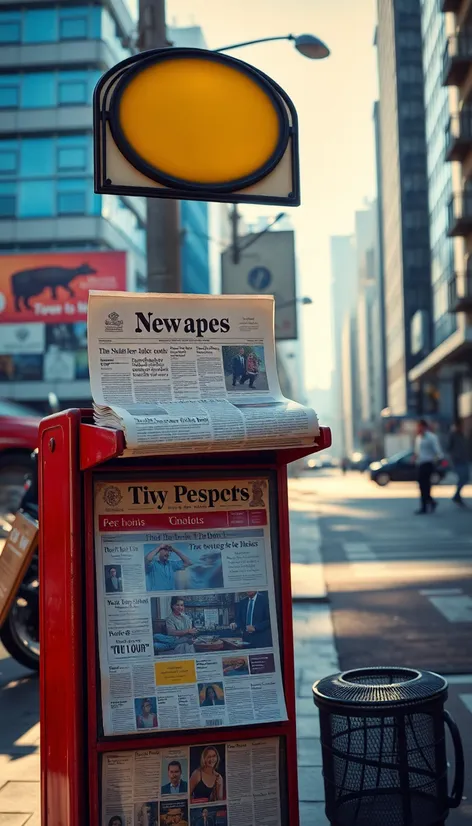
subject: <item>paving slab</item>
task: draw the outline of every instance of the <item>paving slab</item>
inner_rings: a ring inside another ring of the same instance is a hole
[[[40,786],[38,781],[36,779],[28,781],[9,781],[0,788],[0,812],[5,813],[32,813],[39,810],[40,806]]]
[[[321,743],[319,738],[303,738],[298,740],[297,746],[298,764],[299,767],[311,767],[315,766],[319,767],[322,765],[321,748]]]

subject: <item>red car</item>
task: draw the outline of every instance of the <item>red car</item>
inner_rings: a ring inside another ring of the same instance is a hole
[[[30,456],[38,445],[38,430],[41,417],[36,411],[10,401],[0,399],[0,512],[15,512],[18,507],[23,491],[25,476],[30,471],[32,463]]]

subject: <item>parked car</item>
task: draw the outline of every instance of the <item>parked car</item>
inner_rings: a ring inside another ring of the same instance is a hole
[[[415,462],[414,451],[404,451],[389,458],[385,458],[378,462],[371,463],[369,467],[371,479],[376,482],[379,486],[384,486],[393,481],[416,481],[417,477],[417,468]],[[431,477],[431,481],[433,485],[437,484],[444,478],[451,468],[449,463],[446,459],[442,459],[438,464]]]
[[[18,508],[23,493],[25,478],[31,471],[32,467],[31,453],[38,447],[38,430],[41,417],[37,412],[25,406],[8,401],[0,399],[0,512],[7,513],[14,513]]]

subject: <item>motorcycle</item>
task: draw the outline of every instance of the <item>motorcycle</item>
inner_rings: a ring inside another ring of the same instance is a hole
[[[8,615],[0,630],[0,641],[11,656],[22,665],[32,670],[39,671],[39,559],[36,551],[24,577]],[[19,510],[37,520],[39,515],[38,496],[38,449],[30,456],[33,463],[31,473],[25,483],[24,491]]]

